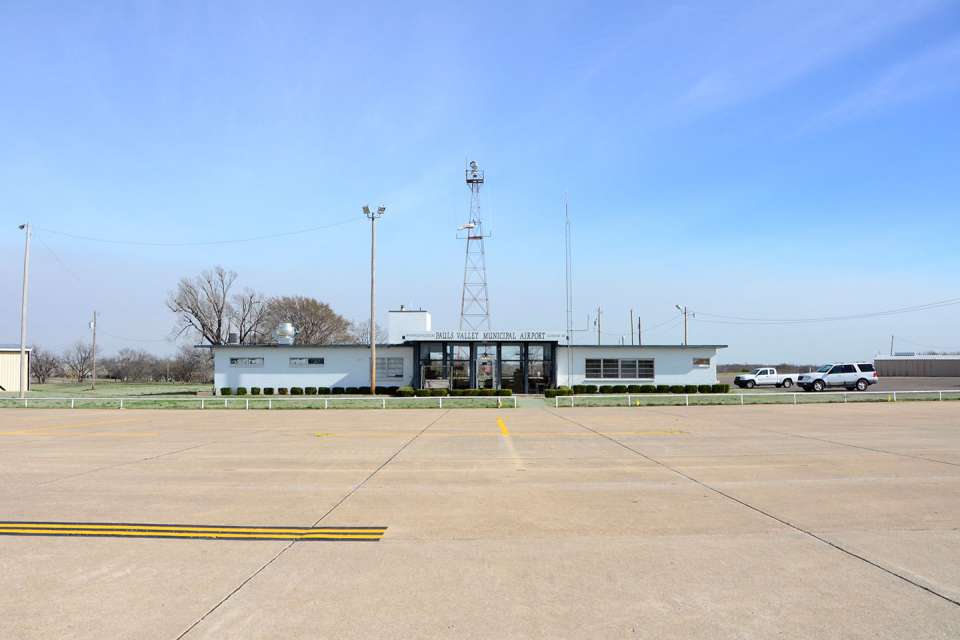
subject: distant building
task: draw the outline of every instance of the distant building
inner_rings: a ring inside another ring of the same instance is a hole
[[[377,345],[377,385],[387,387],[505,388],[517,393],[541,393],[544,389],[577,384],[617,385],[644,384],[713,384],[717,382],[715,355],[727,345],[566,345],[566,336],[559,331],[433,331],[429,312],[402,309],[389,312],[387,344]],[[311,346],[273,343],[253,345],[230,344],[213,346],[215,388],[260,387],[359,387],[369,385],[369,345],[355,344]]]
[[[0,344],[0,392],[14,392],[19,393],[20,389],[20,349],[19,345],[6,344]],[[29,361],[31,349],[27,347],[26,354],[29,370]],[[27,388],[29,391],[29,374],[27,377]]]
[[[874,361],[878,374],[882,377],[886,376],[897,377],[960,377],[960,354],[942,355],[931,355],[898,353],[892,356],[877,356]]]

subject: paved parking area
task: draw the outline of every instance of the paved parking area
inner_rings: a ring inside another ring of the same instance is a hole
[[[386,526],[380,541],[279,539],[217,539],[0,534],[0,637],[5,638],[824,638],[960,638],[960,402],[843,405],[574,409],[233,412],[8,410],[0,412],[0,516],[8,527],[110,524],[109,532],[138,524],[304,530]]]

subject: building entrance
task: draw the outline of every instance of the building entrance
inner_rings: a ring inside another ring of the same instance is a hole
[[[543,389],[555,386],[556,373],[555,352],[556,342],[452,342],[431,341],[415,343],[415,358],[418,364],[413,385],[419,387],[434,387],[456,389],[509,389],[516,393],[542,393]]]

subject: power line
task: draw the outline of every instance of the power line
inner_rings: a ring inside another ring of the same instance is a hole
[[[352,223],[361,222],[360,218],[351,217],[337,222],[295,230],[242,238],[179,242],[181,241],[151,241],[120,239],[113,239],[81,235],[52,229],[41,228],[37,230],[47,233],[79,240],[108,244],[123,245],[166,247],[203,246],[221,245],[243,243],[287,237],[324,230]]]
[[[800,318],[763,318],[714,314],[700,311],[696,312],[701,316],[698,321],[717,324],[746,324],[759,325],[766,324],[770,325],[783,324],[803,324],[818,323],[891,316],[928,310],[951,306],[960,304],[960,298],[953,298],[944,300],[874,312],[836,316],[831,316]],[[716,320],[704,319],[704,315],[708,318],[717,318]]]

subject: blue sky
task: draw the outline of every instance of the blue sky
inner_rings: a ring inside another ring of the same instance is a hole
[[[368,301],[368,231],[359,208],[365,202],[387,204],[378,253],[380,309],[404,304],[431,309],[436,327],[456,327],[463,256],[454,230],[467,216],[469,200],[462,173],[465,160],[476,158],[488,173],[482,204],[493,234],[487,248],[492,315],[496,328],[563,328],[562,195],[568,192],[574,231],[575,315],[580,329],[597,305],[604,307],[605,342],[628,332],[628,310],[634,307],[649,328],[647,343],[677,343],[676,302],[703,314],[795,318],[854,314],[959,297],[960,107],[960,4],[951,1],[880,2],[550,3],[348,3],[121,3],[7,2],[0,5],[0,256],[0,343],[18,340],[22,233],[15,226],[29,219],[37,229],[33,248],[30,339],[57,349],[85,336],[91,310],[101,313],[101,339],[108,351],[127,345],[167,352],[173,319],[162,303],[179,278],[219,263],[240,273],[240,283],[268,293],[316,295],[350,318],[364,318]],[[897,348],[960,347],[960,305],[913,314],[820,324],[757,326],[691,320],[691,342],[729,343],[723,361],[816,361],[873,356],[898,334]],[[280,239],[226,245],[162,247],[85,241],[53,232],[122,241],[195,242],[242,238],[341,222],[328,229]]]

